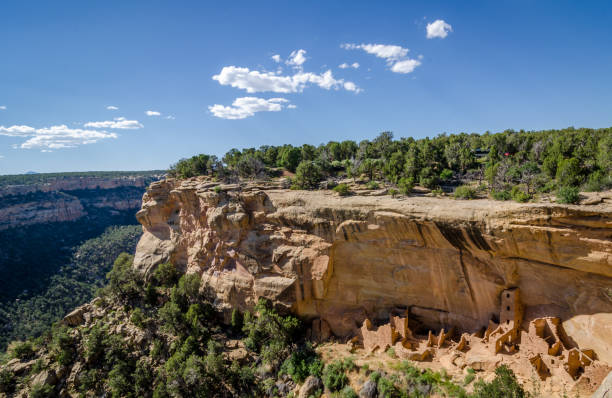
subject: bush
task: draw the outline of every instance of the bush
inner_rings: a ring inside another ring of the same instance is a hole
[[[136,326],[140,328],[143,328],[145,320],[145,316],[140,308],[135,308],[132,312],[130,319],[132,323]]]
[[[528,194],[522,191],[518,186],[514,186],[510,192],[511,196],[513,200],[520,203],[524,203],[530,200],[531,198],[532,197]]]
[[[31,387],[31,389],[29,397],[32,398],[47,398],[55,396],[53,387],[49,385],[37,384],[36,384]]]
[[[264,362],[275,366],[280,363],[290,351],[291,345],[298,333],[301,329],[299,320],[292,316],[282,316],[272,309],[270,305],[266,300],[261,299],[255,307],[256,315],[253,315],[249,312],[245,313],[243,330],[246,334],[245,342],[245,346],[250,350],[260,353]]]
[[[387,192],[393,197],[398,196],[396,195],[400,192],[396,189],[392,188]]]
[[[453,178],[453,174],[452,170],[446,169],[444,169],[440,174],[440,179],[444,181],[447,181]]]
[[[288,374],[296,383],[302,383],[309,375],[320,377],[322,373],[323,364],[315,352],[309,344],[299,350],[293,352],[283,363],[281,367],[281,373]]]
[[[512,198],[511,194],[509,190],[501,190],[499,191],[493,190],[491,191],[491,195],[495,200],[502,201],[506,201],[511,199]]]
[[[0,371],[0,392],[9,394],[13,392],[15,388],[16,383],[16,379],[14,373],[6,369]]]
[[[335,187],[333,189],[334,192],[338,193],[339,196],[346,196],[350,194],[350,190],[348,185],[344,183],[340,183],[342,184],[339,184]]]
[[[565,186],[561,186],[557,192],[556,198],[558,203],[569,204],[577,204],[580,200],[579,190],[577,187]]]
[[[374,190],[379,189],[379,183],[376,181],[370,181],[366,184],[366,188],[370,190]]]
[[[458,199],[472,199],[476,198],[476,190],[473,188],[469,186],[464,185],[462,186],[457,187],[454,193],[454,197]]]
[[[177,283],[178,277],[178,273],[175,266],[170,263],[163,263],[158,265],[153,274],[153,280],[157,285],[162,286],[172,286]]]
[[[243,326],[243,316],[241,312],[236,308],[235,307],[232,311],[231,321],[231,325],[234,332],[239,332],[242,330]]]
[[[33,345],[29,342],[15,342],[10,345],[9,349],[11,357],[20,359],[21,360],[26,360],[32,358],[35,352]]]
[[[496,375],[493,381],[487,383],[481,380],[475,383],[473,397],[476,398],[525,398],[529,396],[518,382],[512,370],[505,365],[502,365],[495,370]]]
[[[402,194],[407,195],[411,192],[414,186],[414,181],[412,177],[407,178],[405,177],[401,177],[398,182],[398,186],[399,190]]]
[[[345,373],[345,369],[344,364],[340,361],[337,360],[327,365],[326,365],[322,376],[325,387],[332,391],[339,391],[345,387],[348,383],[348,378]]]
[[[315,162],[309,161],[303,161],[298,164],[296,171],[295,184],[299,189],[315,189],[319,187],[319,183],[322,179],[322,173],[321,169]]]
[[[358,397],[357,393],[353,390],[353,388],[349,386],[345,386],[339,393],[339,397],[342,398],[358,398]]]

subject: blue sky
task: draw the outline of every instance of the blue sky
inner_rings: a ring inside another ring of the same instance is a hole
[[[246,2],[156,1],[4,1],[0,6],[0,174],[30,171],[129,170],[164,168],[180,158],[199,153],[224,154],[228,149],[273,144],[317,144],[333,140],[374,138],[380,131],[391,130],[397,136],[430,137],[444,133],[575,127],[603,127],[612,126],[612,1],[450,1],[446,2],[370,1]]]

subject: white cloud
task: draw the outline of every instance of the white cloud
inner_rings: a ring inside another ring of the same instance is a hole
[[[0,155],[0,159],[4,158],[5,156],[4,155]]]
[[[361,45],[347,43],[340,46],[346,50],[359,49],[363,50],[368,53],[387,60],[388,61],[396,61],[401,59],[407,56],[409,50],[400,46],[395,45],[375,44],[359,44]]]
[[[8,127],[0,126],[0,135],[25,137],[29,137],[26,141],[16,147],[25,149],[40,148],[49,149],[72,148],[82,145],[95,143],[103,139],[112,138],[117,138],[117,134],[103,131],[70,128],[65,125],[59,125],[37,129],[29,126],[16,125]]]
[[[375,44],[358,44],[346,43],[341,45],[342,48],[349,50],[360,49],[379,58],[385,59],[391,70],[396,73],[409,73],[413,72],[415,68],[421,64],[420,60],[408,58],[409,49],[397,45]]]
[[[345,63],[339,65],[339,68],[344,69],[351,68],[356,69],[360,67],[360,64],[356,62],[355,62],[351,64]]]
[[[115,106],[110,105],[105,108],[108,110],[119,110],[119,108]]]
[[[8,127],[0,126],[0,135],[16,137],[23,136],[29,136],[35,133],[36,129],[32,127],[25,125],[15,125]]]
[[[280,63],[281,62],[281,58],[279,54],[276,54],[272,56],[271,59],[273,59],[276,63]]]
[[[157,111],[148,110],[144,113],[148,116],[160,116],[161,114],[161,113]]]
[[[443,20],[437,20],[433,22],[426,25],[426,29],[427,33],[427,38],[430,39],[435,38],[439,38],[443,39],[447,37],[448,33],[453,31],[452,26]]]
[[[175,117],[171,115],[167,115],[166,117],[165,115],[165,119],[171,120],[175,120]]]
[[[0,110],[5,110],[8,108],[5,106],[0,106]]]
[[[345,90],[350,91],[357,93],[359,93],[363,90],[359,88],[352,82],[348,81],[343,84]]]
[[[288,100],[283,98],[275,98],[267,99],[255,97],[241,97],[235,99],[231,106],[225,106],[217,104],[209,106],[209,111],[215,116],[219,118],[235,120],[238,119],[243,119],[252,116],[257,112],[268,111],[276,112],[283,110],[283,104],[288,102]]]
[[[297,106],[293,104],[291,104],[287,105],[287,108],[290,109],[296,109],[297,107]]]
[[[333,88],[337,89],[343,87],[345,82],[343,79],[334,79],[331,69],[321,74],[300,71],[291,76],[285,76],[271,72],[262,72],[243,67],[231,66],[227,66],[222,69],[220,73],[211,77],[222,85],[227,85],[244,90],[249,93],[265,92],[288,93],[298,93],[303,91],[308,84],[315,84],[322,88],[327,89]]]
[[[89,122],[84,124],[84,127],[97,128],[125,129],[139,129],[145,127],[141,123],[136,120],[128,120],[123,117],[113,118],[113,121],[107,121]]]
[[[295,50],[291,52],[289,58],[286,62],[286,64],[291,65],[298,67],[302,67],[301,66],[306,60],[305,53],[306,55],[306,50],[300,49],[299,50]]]
[[[397,62],[392,65],[391,69],[393,72],[400,73],[404,74],[413,72],[415,68],[421,64],[422,63],[418,60],[412,59],[405,59],[407,60],[399,61]]]

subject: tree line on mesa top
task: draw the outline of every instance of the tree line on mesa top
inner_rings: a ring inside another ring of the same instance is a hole
[[[202,154],[180,160],[169,168],[169,175],[178,178],[188,178],[200,175],[208,175],[225,180],[240,178],[268,178],[281,175],[284,170],[294,173],[292,186],[297,189],[317,189],[320,181],[339,177],[360,178],[398,188],[401,193],[408,194],[416,184],[441,193],[443,188],[462,186],[455,190],[455,196],[465,198],[488,196],[498,200],[528,201],[538,194],[555,192],[559,201],[576,202],[579,191],[600,191],[612,187],[612,128],[591,129],[570,127],[562,130],[522,131],[507,130],[501,133],[467,134],[441,134],[434,138],[413,139],[407,138],[394,139],[392,132],[383,132],[373,140],[330,142],[316,146],[305,144],[301,146],[262,146],[258,148],[231,149],[220,159],[213,155]]]

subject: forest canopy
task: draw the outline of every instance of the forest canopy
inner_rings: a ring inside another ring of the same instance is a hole
[[[393,132],[382,132],[374,140],[330,142],[316,146],[305,144],[301,146],[262,146],[258,148],[231,149],[220,159],[214,155],[200,154],[187,159],[182,159],[170,167],[168,175],[179,178],[188,178],[201,175],[207,175],[226,180],[241,178],[267,178],[277,176],[285,170],[296,174],[292,185],[298,189],[315,189],[323,179],[339,177],[361,177],[394,185],[407,194],[414,185],[437,189],[465,184],[476,184],[495,199],[527,201],[535,194],[556,191],[570,202],[578,190],[599,191],[612,187],[612,128],[592,129],[572,127],[560,130],[522,131],[507,130],[501,133],[441,134],[434,138],[413,139],[407,138],[394,139]]]

